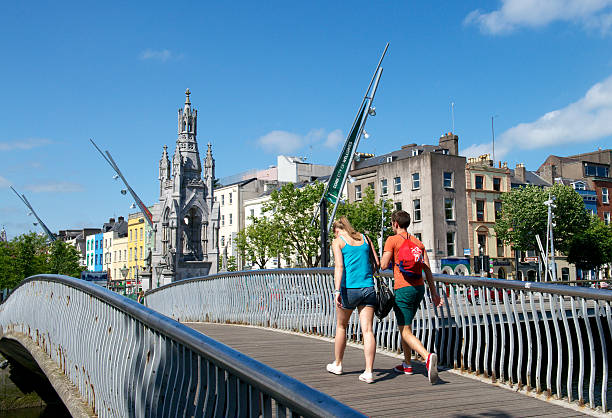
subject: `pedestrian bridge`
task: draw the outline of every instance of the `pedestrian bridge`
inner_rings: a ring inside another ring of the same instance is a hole
[[[399,357],[400,341],[393,314],[374,325],[378,349],[375,365],[375,385],[366,385],[356,379],[362,368],[361,335],[356,315],[352,318],[347,331],[351,344],[345,357],[345,376],[327,374],[323,366],[332,359],[335,320],[332,299],[333,269],[294,269],[238,272],[185,280],[146,293],[146,307],[98,286],[63,276],[36,276],[25,280],[0,307],[0,351],[11,360],[46,378],[74,416],[287,416],[491,416],[564,416],[609,413],[608,374],[612,324],[612,291],[537,283],[441,275],[434,276],[445,305],[435,309],[426,298],[412,328],[429,350],[439,353],[441,384],[430,386],[417,366],[415,376],[397,376],[389,371]]]

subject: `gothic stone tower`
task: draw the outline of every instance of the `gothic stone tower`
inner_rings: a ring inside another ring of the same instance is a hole
[[[215,162],[212,156],[212,148],[209,142],[204,163],[204,174],[202,170],[196,137],[197,133],[197,110],[192,109],[189,96],[191,92],[187,88],[185,106],[178,111],[178,138],[171,164],[167,150],[167,145],[163,147],[159,168],[160,194],[159,202],[153,207],[153,216],[156,229],[155,248],[152,259],[153,270],[160,271],[159,276],[155,275],[153,279],[153,287],[182,279],[216,273],[218,254],[219,204],[214,202],[213,187]]]

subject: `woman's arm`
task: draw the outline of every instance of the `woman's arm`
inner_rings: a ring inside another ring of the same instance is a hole
[[[340,288],[344,269],[342,252],[341,249],[341,239],[335,238],[332,243],[332,248],[334,256],[334,299],[337,305],[337,306],[341,307],[340,296]]]

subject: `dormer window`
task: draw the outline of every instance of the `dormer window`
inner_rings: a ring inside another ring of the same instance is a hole
[[[579,190],[583,191],[586,190],[586,187],[584,182],[578,181],[573,183],[572,184],[572,185],[575,190]]]

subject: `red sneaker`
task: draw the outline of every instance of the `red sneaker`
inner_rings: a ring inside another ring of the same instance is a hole
[[[428,372],[428,377],[431,384],[433,384],[437,382],[438,378],[438,374],[437,365],[438,359],[436,354],[431,352],[428,356],[426,363],[426,367]]]
[[[413,370],[411,365],[407,365],[404,363],[401,364],[396,366],[392,369],[397,373],[409,375],[411,375],[413,374]]]

